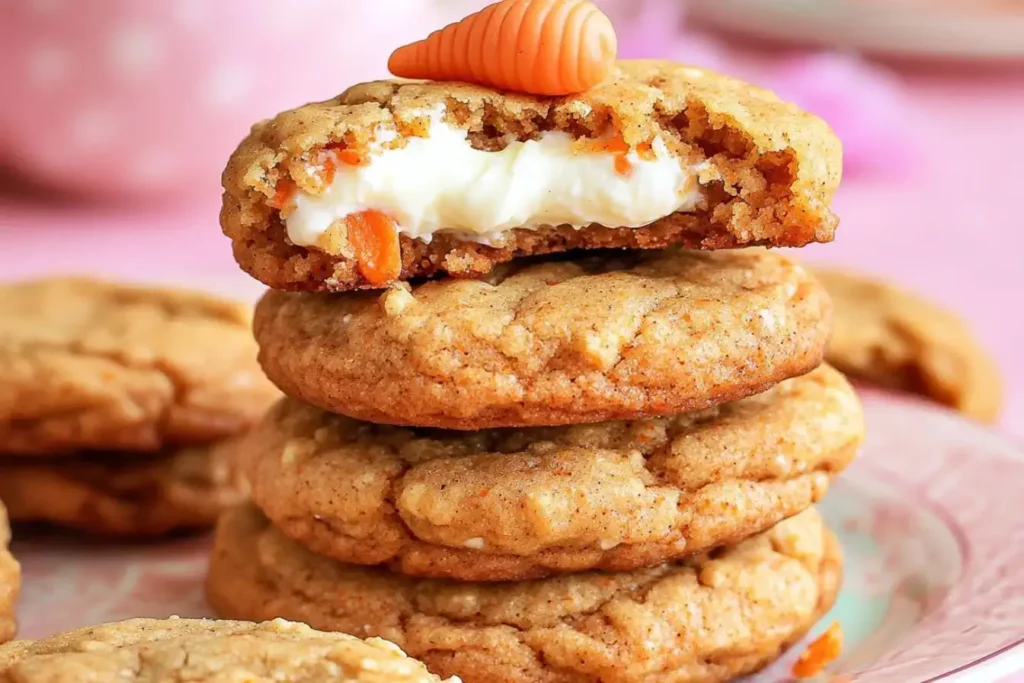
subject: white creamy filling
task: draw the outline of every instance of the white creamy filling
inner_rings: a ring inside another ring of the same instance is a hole
[[[511,229],[567,224],[578,228],[592,224],[614,227],[641,227],[677,211],[693,211],[700,198],[695,169],[686,168],[671,155],[661,137],[654,139],[646,159],[633,150],[625,154],[631,171],[621,174],[616,168],[616,153],[604,151],[582,151],[567,133],[547,132],[537,140],[515,141],[499,152],[473,149],[464,130],[445,123],[442,111],[433,111],[426,137],[410,137],[404,147],[389,149],[380,145],[395,134],[381,131],[364,167],[338,163],[333,181],[319,197],[299,191],[286,221],[288,236],[296,245],[313,246],[334,221],[368,209],[380,210],[396,221],[400,233],[429,242],[436,231],[444,230],[481,243],[500,243],[502,234]]]

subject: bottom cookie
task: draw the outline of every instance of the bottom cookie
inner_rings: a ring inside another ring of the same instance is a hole
[[[247,506],[228,512],[220,521],[207,587],[210,602],[221,616],[257,620],[279,617],[303,621],[317,628],[388,638],[441,676],[459,675],[465,683],[614,683],[686,681],[690,683],[724,681],[762,668],[803,635],[833,603],[841,578],[841,550],[815,510],[808,510],[747,541],[685,560],[639,571],[615,573],[590,572],[515,583],[462,583],[404,577],[379,569],[348,565],[312,554],[273,527],[257,509]]]
[[[0,460],[0,498],[7,503],[11,520],[18,522],[45,522],[102,535],[137,537],[163,535],[174,531],[212,527],[223,510],[239,503],[247,497],[247,487],[234,462],[234,441],[225,441],[215,446],[190,448],[153,456],[106,454],[99,455],[85,454],[57,459],[22,459]]]
[[[16,603],[20,587],[20,566],[9,551],[10,531],[5,507],[0,501],[0,644],[14,637],[16,628],[15,615]]]
[[[421,663],[406,656],[397,646],[379,639],[360,640],[342,634],[317,632],[305,625],[276,620],[260,624],[225,621],[170,618],[166,620],[141,619],[84,628],[38,641],[19,641],[0,647],[0,681],[27,683],[79,683],[83,681],[187,681],[191,683],[212,683],[232,681],[295,683],[330,681],[337,683],[441,683]]]

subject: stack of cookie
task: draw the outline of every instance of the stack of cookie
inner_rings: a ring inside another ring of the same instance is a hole
[[[48,522],[103,535],[149,537],[176,531],[211,527],[222,510],[246,498],[244,482],[230,458],[231,443],[264,413],[280,395],[261,373],[250,333],[251,306],[187,291],[137,287],[85,279],[59,278],[0,286],[0,494],[14,522]],[[0,566],[0,638],[3,633],[4,588]]]
[[[246,442],[244,459],[255,503],[222,517],[208,583],[209,599],[222,616],[247,619],[289,618],[323,629],[391,639],[440,676],[458,675],[466,682],[725,680],[765,666],[808,629],[833,602],[841,571],[841,552],[812,506],[855,454],[863,432],[859,403],[843,376],[821,363],[830,329],[831,304],[821,285],[798,265],[766,249],[714,249],[768,244],[792,246],[831,239],[836,221],[827,206],[839,177],[839,145],[824,123],[765,92],[707,71],[661,62],[620,62],[605,82],[577,96],[556,99],[503,93],[466,84],[381,82],[356,86],[334,100],[302,107],[256,126],[227,165],[222,222],[242,267],[272,287],[257,307],[254,329],[266,375],[287,394]]]

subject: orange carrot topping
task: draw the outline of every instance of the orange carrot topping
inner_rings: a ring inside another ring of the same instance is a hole
[[[841,627],[838,622],[833,622],[826,631],[806,648],[792,668],[793,675],[800,679],[811,678],[821,673],[825,667],[840,656],[842,650],[843,638]]]
[[[490,491],[488,488],[481,488],[479,492],[479,497],[485,497],[489,495]]]
[[[401,273],[401,259],[397,227],[392,219],[384,213],[374,210],[368,210],[346,216],[345,221],[348,231],[348,239],[354,250],[358,270],[366,280],[375,285],[383,284],[396,279]]]
[[[294,182],[287,178],[283,178],[278,181],[273,199],[269,202],[274,209],[282,210],[289,205],[296,191],[296,186]]]
[[[604,79],[612,69],[617,50],[617,41],[611,22],[593,3],[586,0],[501,0],[453,24],[432,33],[425,39],[400,48],[391,55],[388,66],[393,75],[410,78],[463,81],[530,94],[556,96],[584,92]]]

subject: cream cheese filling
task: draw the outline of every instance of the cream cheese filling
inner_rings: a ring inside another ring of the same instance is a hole
[[[466,131],[445,122],[441,110],[432,111],[426,137],[409,137],[404,147],[390,148],[383,146],[396,134],[381,130],[364,166],[337,163],[333,180],[318,197],[299,191],[285,221],[289,238],[296,245],[314,246],[335,221],[368,209],[386,213],[396,224],[400,233],[429,242],[435,233],[444,230],[484,244],[501,243],[503,234],[514,228],[567,225],[579,228],[593,224],[611,227],[639,228],[677,211],[694,211],[701,197],[696,172],[673,157],[660,136],[651,141],[650,152],[642,155],[633,148],[625,154],[601,150],[585,150],[565,132],[546,132],[537,140],[514,141],[498,152],[473,149]]]

